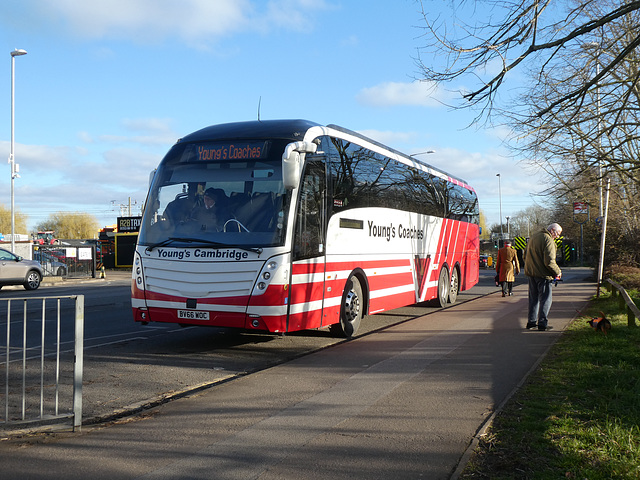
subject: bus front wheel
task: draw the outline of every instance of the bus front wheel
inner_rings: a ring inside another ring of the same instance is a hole
[[[361,284],[357,277],[351,275],[345,286],[340,311],[340,322],[330,326],[330,331],[333,335],[349,338],[353,336],[357,331],[361,322],[364,305],[363,293]]]

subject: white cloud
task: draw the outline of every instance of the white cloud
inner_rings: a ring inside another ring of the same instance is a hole
[[[189,43],[226,34],[231,31],[244,28],[246,21],[246,13],[252,10],[250,2],[246,0],[189,0],[160,2],[156,0],[113,0],[94,2],[80,2],[76,0],[58,0],[54,2],[45,1],[41,3],[40,14],[46,13],[58,19],[76,35],[87,38],[127,38],[141,42],[158,41],[165,37],[180,37]]]
[[[269,30],[272,26],[300,31],[308,30],[313,18],[309,16],[310,12],[331,8],[324,0],[272,0],[267,3],[267,7],[265,13],[259,13],[253,18],[262,24]]]
[[[149,172],[157,166],[168,146],[175,142],[177,135],[171,132],[171,121],[164,119],[126,119],[121,122],[128,134],[110,136],[107,147],[104,135],[93,135],[89,132],[79,132],[78,137],[88,146],[78,147],[15,144],[16,162],[20,164],[21,178],[16,180],[16,206],[23,212],[28,212],[28,222],[30,228],[43,221],[51,214],[58,211],[80,211],[96,215],[100,223],[106,225],[112,223],[115,215],[111,202],[126,203],[129,197],[140,206],[144,202],[148,186]],[[0,156],[8,156],[9,142],[0,141]],[[8,178],[1,178],[0,187],[8,190]],[[115,143],[117,148],[107,148]]]
[[[44,220],[51,214],[58,211],[78,211],[95,215],[103,226],[111,224],[118,213],[113,211],[112,200],[116,204],[127,203],[129,198],[139,206],[144,202],[148,186],[149,172],[157,166],[161,156],[134,149],[118,149],[105,152],[100,159],[91,159],[77,155],[65,159],[62,165],[51,166],[47,169],[42,166],[30,165],[25,170],[23,176],[17,183],[16,202],[23,212],[28,212],[28,222],[31,227]]]
[[[511,216],[525,209],[532,204],[532,200],[547,187],[541,173],[534,171],[515,159],[499,151],[472,152],[451,148],[437,149],[436,154],[421,158],[428,163],[466,181],[474,188],[477,193],[481,209],[488,215],[488,224],[499,223],[499,206],[501,199],[503,215]],[[495,174],[500,173],[500,181]]]
[[[28,145],[17,143],[14,146],[15,162],[20,165],[20,171],[26,175],[27,172],[35,170],[45,175],[51,175],[67,168],[69,164],[68,159],[74,148],[60,146],[54,147],[43,145]],[[8,158],[10,150],[10,143],[6,142],[0,141],[0,156],[3,158]]]
[[[142,145],[159,145],[167,147],[174,144],[179,137],[172,128],[172,123],[171,119],[150,118],[139,118],[135,119],[126,119],[122,120],[122,124],[127,134],[119,136],[113,135],[104,135],[99,138],[108,143],[130,143]],[[140,135],[132,135],[129,133],[140,133]]]
[[[386,82],[375,86],[362,89],[357,96],[357,100],[363,104],[377,107],[404,106],[440,107],[449,102],[456,94],[440,88],[433,82],[412,82],[408,83],[396,82]]]
[[[19,6],[10,2],[3,2],[0,6],[0,23],[17,18],[20,24],[31,29],[63,31],[70,35],[82,38],[127,40],[142,44],[157,43],[169,38],[175,38],[192,47],[205,48],[220,38],[236,33],[264,32],[276,29],[307,31],[313,19],[312,11],[330,8],[324,0],[272,0],[266,3],[253,0],[110,0],[89,1],[69,0],[22,0]],[[108,49],[96,50],[96,55],[106,56],[114,54]]]

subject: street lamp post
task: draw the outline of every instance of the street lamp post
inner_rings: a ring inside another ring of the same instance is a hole
[[[599,219],[602,220],[603,214],[603,198],[602,153],[602,134],[601,110],[600,87],[599,79],[596,85],[596,97],[597,119],[598,147],[599,145],[598,158],[598,180],[599,202]],[[596,79],[600,74],[600,61],[599,59],[601,47],[600,43],[594,42],[588,42],[581,45],[584,50],[595,50],[596,54],[595,56],[596,68]]]
[[[504,238],[503,226],[502,219],[502,208],[501,187],[501,177],[500,173],[496,174],[497,178],[498,176],[499,186],[499,206],[500,220],[501,240],[505,239]]]
[[[11,201],[11,251],[15,254],[15,215],[14,192],[14,182],[18,174],[19,167],[15,164],[14,149],[14,108],[15,86],[15,57],[27,54],[26,50],[16,49],[10,52],[11,58],[11,126],[10,149],[10,153],[9,160],[11,172],[11,185],[10,189]]]

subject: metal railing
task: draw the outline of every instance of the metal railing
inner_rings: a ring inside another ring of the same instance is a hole
[[[32,258],[40,262],[45,276],[72,277],[91,277],[96,278],[96,245],[77,246],[65,245],[33,245]]]
[[[608,288],[611,292],[613,298],[619,297],[619,304],[622,309],[626,306],[628,325],[630,327],[635,327],[636,323],[635,322],[636,318],[640,319],[640,309],[635,304],[625,289],[621,285],[610,279],[606,279],[603,283],[603,287]]]
[[[72,418],[74,431],[81,428],[82,418],[83,343],[84,335],[84,295],[71,296],[10,298],[5,300],[6,308],[6,343],[0,345],[0,351],[4,348],[5,385],[0,394],[4,407],[0,416],[0,426],[12,426],[27,424],[46,424],[62,419]]]

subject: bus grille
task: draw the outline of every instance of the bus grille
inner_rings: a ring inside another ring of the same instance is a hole
[[[144,269],[146,290],[165,295],[194,298],[213,298],[243,296],[250,295],[259,272],[263,266],[265,262],[239,262],[201,263],[185,262],[179,265],[183,266],[183,270],[176,269],[176,262],[164,262],[156,260],[143,265]]]

